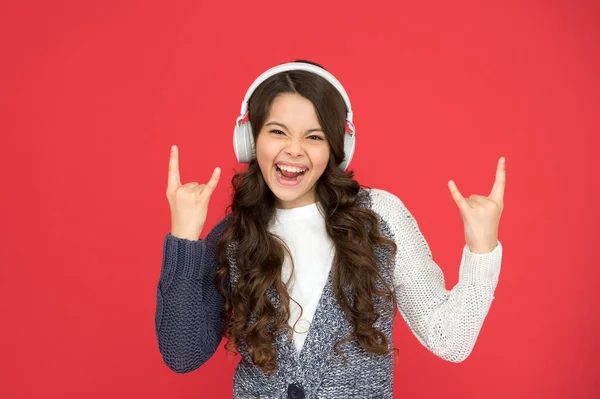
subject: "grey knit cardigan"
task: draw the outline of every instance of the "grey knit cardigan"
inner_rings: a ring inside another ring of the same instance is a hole
[[[253,364],[243,343],[238,349],[241,357],[233,378],[233,395],[235,399],[258,398],[393,398],[393,354],[377,355],[366,352],[355,339],[338,346],[346,361],[334,353],[333,345],[351,332],[351,326],[335,298],[330,273],[305,342],[299,356],[291,339],[285,330],[276,334],[277,371],[269,376]],[[213,285],[214,272],[219,268],[215,244],[226,228],[227,218],[223,218],[210,232],[204,240],[194,241],[172,237],[169,232],[165,238],[162,269],[158,285],[155,324],[159,348],[168,367],[177,372],[184,373],[197,369],[213,355],[221,342],[223,325],[219,314],[224,305],[224,299]],[[393,303],[377,301],[375,306],[384,310],[374,326],[386,335],[388,342],[392,342]],[[390,267],[381,271],[389,287],[393,287],[393,272]],[[238,275],[234,259],[230,255],[231,283],[236,284]],[[272,286],[268,295],[277,308],[281,301]],[[389,250],[376,248],[375,252],[384,265]],[[380,219],[383,234],[388,236],[385,221]],[[361,190],[364,205],[369,205],[365,190]]]
[[[335,355],[334,344],[350,334],[351,325],[335,299],[330,272],[304,345],[298,355],[291,338],[285,331],[277,333],[274,342],[277,355],[277,371],[270,376],[254,365],[243,342],[238,347],[241,358],[233,377],[233,399],[260,398],[268,399],[285,398],[299,399],[328,398],[393,398],[393,354],[377,355],[365,351],[355,339],[338,346],[345,358]],[[492,299],[498,277],[501,257],[501,245],[489,254],[471,254],[465,247],[460,282],[452,292],[445,291],[443,275],[431,257],[431,253],[412,216],[396,197],[380,190],[376,194],[362,188],[358,199],[361,206],[372,208],[372,195],[386,202],[384,206],[394,211],[384,218],[377,213],[382,234],[398,243],[400,253],[405,249],[399,238],[409,241],[414,237],[415,247],[422,248],[419,253],[419,262],[408,263],[416,268],[414,273],[427,273],[416,276],[410,274],[406,281],[413,286],[404,288],[399,301],[415,301],[404,305],[403,318],[414,321],[409,326],[422,343],[439,356],[451,361],[461,361],[471,350]],[[219,267],[216,248],[216,243],[227,227],[227,216],[211,230],[205,239],[195,241],[177,238],[167,234],[164,241],[163,260],[157,289],[155,327],[160,351],[167,366],[178,373],[190,372],[200,367],[215,353],[223,337],[223,322],[220,316],[225,300],[213,285],[214,274]],[[374,326],[392,342],[393,304],[376,298],[375,302],[376,310],[380,315]],[[429,313],[435,309],[447,312],[451,325],[464,326],[462,330],[445,331],[440,329],[445,324],[440,316],[436,316],[436,334],[430,335],[431,328],[416,317],[421,313]],[[390,249],[378,246],[374,251],[382,265],[380,273],[390,288],[394,285],[394,267],[386,262]],[[231,273],[231,286],[237,284],[238,274],[231,247],[228,256]],[[432,285],[427,288],[427,297],[414,291],[426,287],[411,281],[430,281]],[[277,308],[281,303],[272,286],[267,294]],[[406,247],[405,259],[416,256],[415,250]],[[401,223],[410,223],[401,231],[397,228]],[[394,220],[393,229],[388,222]]]

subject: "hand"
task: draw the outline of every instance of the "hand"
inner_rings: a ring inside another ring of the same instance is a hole
[[[178,148],[174,145],[171,150],[169,163],[168,182],[166,193],[171,212],[171,235],[180,238],[184,238],[197,241],[205,222],[210,198],[216,187],[220,176],[220,168],[215,168],[212,176],[207,184],[201,184],[194,182],[181,185],[180,178],[178,156]]]
[[[476,253],[486,253],[490,252],[497,246],[499,221],[503,208],[503,200],[506,181],[506,170],[504,157],[501,157],[498,163],[494,185],[489,196],[471,195],[467,200],[463,197],[452,180],[448,183],[451,195],[459,207],[460,215],[463,221],[465,238],[467,244],[471,252]]]

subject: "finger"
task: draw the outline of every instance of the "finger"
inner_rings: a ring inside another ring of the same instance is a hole
[[[489,198],[497,202],[502,202],[503,200],[506,182],[506,171],[505,158],[502,156],[498,162],[495,181],[493,187],[489,196]]]
[[[454,200],[457,204],[460,210],[465,210],[469,207],[466,201],[458,189],[454,181],[450,180],[448,184],[449,189],[452,196]]]
[[[180,178],[178,156],[178,149],[176,145],[173,145],[171,148],[169,163],[168,180],[168,189],[173,189],[178,187],[181,185]]]
[[[212,176],[208,183],[206,185],[206,189],[203,191],[209,196],[213,193],[216,188],[217,185],[220,177],[221,171],[219,167],[216,167],[213,172]]]

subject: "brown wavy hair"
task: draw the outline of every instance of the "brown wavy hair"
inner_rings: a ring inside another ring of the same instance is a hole
[[[377,216],[373,211],[359,203],[360,184],[353,179],[354,171],[342,171],[337,167],[344,159],[344,143],[346,106],[339,92],[325,79],[311,72],[294,70],[280,73],[269,78],[257,87],[249,101],[249,117],[255,141],[265,122],[272,102],[277,95],[284,93],[298,93],[312,102],[331,149],[328,164],[323,174],[316,183],[316,199],[322,205],[327,233],[335,245],[335,253],[332,268],[333,289],[337,300],[353,327],[352,334],[335,344],[335,353],[340,354],[338,346],[354,338],[367,351],[377,354],[387,354],[394,350],[387,348],[390,344],[383,333],[374,328],[373,324],[379,317],[373,298],[378,295],[396,306],[395,293],[381,276],[374,250],[377,245],[391,248],[388,264],[397,251],[394,241],[381,235]],[[268,231],[268,226],[275,214],[275,197],[265,182],[257,161],[253,160],[245,171],[235,174],[231,180],[234,189],[227,228],[218,245],[220,267],[215,276],[215,284],[226,299],[223,316],[226,320],[224,333],[228,340],[224,348],[233,353],[243,339],[253,363],[269,375],[276,370],[276,355],[273,343],[275,332],[283,329],[292,330],[288,324],[290,296],[282,279],[282,266],[286,250],[293,264],[289,250],[282,239]],[[228,254],[231,243],[235,243],[234,257],[239,273],[237,284],[232,284]],[[281,305],[276,307],[265,293],[272,286],[279,296]],[[308,63],[324,68],[320,64],[304,60],[295,61]],[[383,284],[384,289],[378,289],[377,280]]]

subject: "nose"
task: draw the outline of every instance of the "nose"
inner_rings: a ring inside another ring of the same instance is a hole
[[[301,138],[290,138],[287,143],[285,149],[286,152],[291,156],[296,156],[300,155],[304,153],[304,150],[302,145]]]

